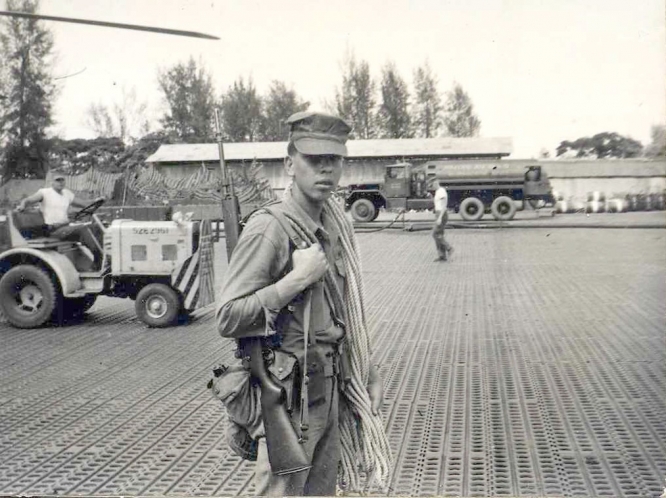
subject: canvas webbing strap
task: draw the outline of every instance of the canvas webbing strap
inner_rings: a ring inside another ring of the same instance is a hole
[[[309,428],[309,404],[308,389],[309,381],[307,357],[308,347],[310,343],[311,310],[312,306],[312,290],[306,289],[303,296],[304,300],[303,330],[304,334],[304,345],[303,368],[300,395],[300,404],[301,408],[299,421],[301,434],[300,435],[300,441],[306,441],[307,437],[306,433]],[[271,208],[271,206],[266,206],[263,209],[272,215],[278,222],[289,237],[291,241],[297,249],[306,249],[309,245],[294,229],[289,222],[286,217],[280,210]]]

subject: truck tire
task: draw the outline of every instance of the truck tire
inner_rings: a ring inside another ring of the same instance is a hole
[[[496,220],[500,220],[505,221],[513,219],[515,215],[516,211],[516,207],[514,201],[510,197],[506,196],[501,196],[496,198],[493,202],[491,206],[491,212],[493,216]]]
[[[0,308],[10,324],[18,328],[36,328],[47,322],[52,316],[56,308],[58,292],[55,284],[48,273],[37,266],[27,264],[14,267],[4,274],[0,280]]]
[[[177,293],[170,287],[164,284],[158,283],[153,283],[142,288],[137,295],[135,303],[135,308],[138,318],[149,326],[158,328],[170,326],[176,322],[180,309],[180,301]]]
[[[370,200],[364,198],[360,198],[353,202],[351,209],[351,213],[354,220],[361,222],[367,222],[371,221],[375,219],[378,212],[377,208],[374,205]]]
[[[460,205],[459,212],[461,216],[464,220],[471,221],[478,221],[483,217],[485,208],[483,202],[479,199],[475,197],[468,197],[463,200]]]

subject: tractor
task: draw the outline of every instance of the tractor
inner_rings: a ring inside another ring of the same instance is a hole
[[[95,236],[96,248],[90,249],[79,242],[65,241],[49,237],[40,211],[20,212],[9,210],[0,215],[0,310],[10,324],[19,328],[34,328],[49,323],[61,323],[85,313],[100,295],[133,299],[138,318],[150,327],[165,327],[176,323],[178,318],[214,301],[213,246],[209,222],[177,219],[173,221],[137,221],[119,218],[106,223],[94,212],[105,202],[101,200],[82,208],[72,218],[72,224],[82,224]],[[102,264],[92,265],[95,258]],[[94,259],[93,250],[100,251]]]

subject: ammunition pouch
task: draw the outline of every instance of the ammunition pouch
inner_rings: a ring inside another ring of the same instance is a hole
[[[323,344],[319,343],[314,345],[310,345],[308,349],[308,374],[309,378],[308,389],[308,406],[313,407],[325,402],[328,396],[330,396],[328,379],[335,376],[339,368],[339,357],[336,347],[329,344]]]
[[[295,355],[276,349],[271,349],[267,355],[269,359],[265,361],[267,369],[275,383],[281,386],[285,392],[285,407],[290,415],[297,403],[299,392],[298,386],[299,378],[299,370],[298,361]]]

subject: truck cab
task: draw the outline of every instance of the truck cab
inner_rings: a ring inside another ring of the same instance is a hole
[[[349,192],[346,197],[346,207],[350,209],[353,218],[357,221],[372,221],[376,218],[381,208],[390,209],[419,210],[432,209],[434,205],[432,195],[428,192],[427,181],[427,176],[424,168],[403,162],[385,166],[384,182],[379,184],[350,185]]]

